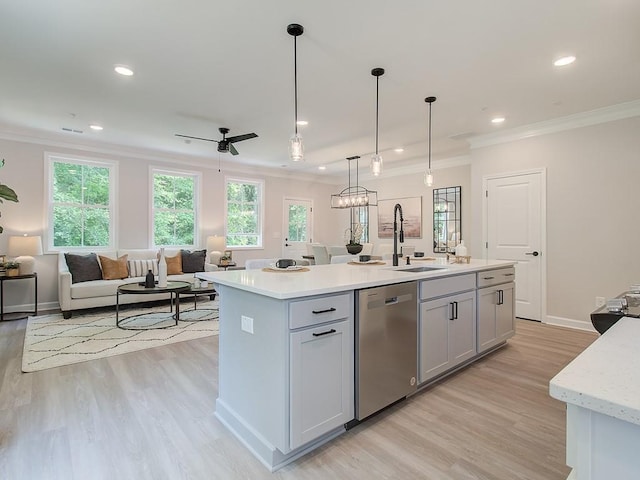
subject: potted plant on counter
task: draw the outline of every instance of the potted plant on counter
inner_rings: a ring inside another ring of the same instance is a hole
[[[353,225],[345,230],[345,236],[346,248],[349,254],[355,255],[361,252],[364,246],[360,243],[362,236],[363,231],[361,223],[353,224]]]

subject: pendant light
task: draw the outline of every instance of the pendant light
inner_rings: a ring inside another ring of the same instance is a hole
[[[433,185],[434,181],[433,176],[431,170],[431,140],[432,136],[431,129],[431,123],[432,105],[436,100],[436,96],[432,96],[425,98],[425,102],[429,104],[429,121],[428,144],[428,169],[425,173],[424,180],[425,185],[429,187]]]
[[[375,155],[371,159],[371,172],[374,176],[378,176],[382,173],[383,161],[382,156],[378,152],[378,134],[379,126],[378,128],[379,110],[379,77],[383,75],[386,71],[382,68],[374,68],[371,72],[372,75],[376,77],[376,121],[375,144]]]
[[[374,206],[378,206],[377,196],[377,192],[359,185],[358,163],[359,155],[346,158],[348,165],[348,186],[339,193],[331,195],[331,208],[341,209]],[[356,182],[354,186],[351,182],[351,162],[356,160]]]
[[[304,155],[304,150],[302,141],[302,137],[298,133],[298,116],[297,107],[298,103],[297,82],[297,37],[303,34],[304,30],[303,26],[295,23],[287,25],[287,33],[294,37],[294,98],[295,134],[290,138],[289,151],[291,160],[295,162],[302,160]]]

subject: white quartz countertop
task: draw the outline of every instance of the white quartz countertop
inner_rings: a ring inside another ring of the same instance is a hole
[[[470,264],[447,264],[445,258],[432,261],[414,260],[410,266],[402,265],[394,268],[389,261],[382,265],[361,265],[339,264],[308,266],[309,271],[273,272],[265,272],[260,269],[252,270],[234,270],[198,273],[198,277],[211,281],[215,284],[223,285],[279,299],[286,299],[331,293],[423,279],[440,277],[503,267],[513,266],[514,262],[494,260],[472,260]],[[402,272],[398,270],[422,266],[444,267],[442,269],[426,272]]]
[[[623,317],[569,364],[550,381],[550,393],[553,398],[636,424],[640,425],[640,318]]]

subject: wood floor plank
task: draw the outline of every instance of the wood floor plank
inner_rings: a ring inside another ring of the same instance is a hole
[[[548,381],[598,336],[594,334],[518,320],[517,333],[507,346],[392,407],[276,473],[270,473],[214,416],[217,393],[218,344],[217,336],[26,374],[20,372],[25,320],[0,323],[0,476],[3,480],[112,479],[279,479],[314,480],[332,478],[366,479],[495,480],[503,479],[564,480],[569,472],[565,462],[565,406],[548,395]]]

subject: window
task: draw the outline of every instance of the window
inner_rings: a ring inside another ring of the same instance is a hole
[[[45,163],[47,172],[48,225],[47,251],[59,251],[72,247],[79,250],[93,248],[114,248],[116,235],[115,217],[116,207],[115,182],[117,171],[117,162],[97,161],[47,154]]]
[[[157,169],[152,169],[152,201],[153,209],[152,216],[153,242],[155,246],[176,246],[193,247],[196,243],[198,228],[198,196],[199,174],[191,172],[170,171]]]
[[[237,179],[226,179],[226,238],[227,246],[239,248],[262,247],[263,199],[264,182],[256,181]]]

